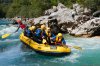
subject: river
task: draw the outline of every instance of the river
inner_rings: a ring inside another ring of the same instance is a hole
[[[0,39],[0,66],[100,66],[100,60],[99,62],[100,56],[100,38],[78,38],[65,34],[64,36],[66,40],[67,44],[67,45],[76,46],[82,47],[82,50],[74,49],[76,48],[71,47],[72,53],[70,55],[62,57],[56,57],[46,56],[40,55],[34,52],[35,51],[31,52],[26,51],[28,52],[26,52],[22,51],[21,46],[22,44],[19,39],[19,36],[22,30],[20,29],[19,31],[14,34],[12,34],[8,37],[5,39]],[[1,36],[6,33],[10,33],[14,32],[17,28],[15,26],[11,26],[10,24],[10,26],[6,25],[0,25],[0,36]],[[2,22],[1,20],[0,23]]]

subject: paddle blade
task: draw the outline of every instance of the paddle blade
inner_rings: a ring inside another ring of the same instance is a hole
[[[10,34],[6,34],[2,35],[2,37],[3,39],[8,37]]]
[[[82,50],[82,47],[77,46],[73,46],[73,48],[80,50]]]

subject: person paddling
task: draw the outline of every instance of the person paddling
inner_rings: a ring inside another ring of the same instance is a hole
[[[65,40],[63,37],[62,33],[58,33],[56,37],[53,37],[53,41],[54,41],[56,45],[66,45],[66,41]]]
[[[17,20],[18,25],[19,23],[18,29],[15,31],[16,33],[19,29],[20,28],[24,30],[26,27],[26,25],[22,23],[22,21],[21,20]]]
[[[51,30],[48,26],[45,32],[45,35],[44,36],[46,40],[49,44],[52,44],[52,40],[51,42],[52,37],[56,37],[55,36],[52,32],[51,34]]]
[[[42,40],[44,36],[46,27],[45,25],[41,25],[41,28],[38,28],[36,31],[36,35],[38,39]]]
[[[19,29],[20,28],[24,30],[24,32],[26,28],[27,28],[25,24],[23,24],[21,20],[18,20],[16,21],[19,25],[17,29],[17,30],[12,33],[7,33],[1,36],[0,38],[4,39],[5,38],[9,37],[11,34],[16,33]]]
[[[35,34],[36,27],[35,26],[31,26],[33,27],[28,27],[30,28],[26,29],[24,35],[30,38],[33,38],[33,34],[34,36]]]

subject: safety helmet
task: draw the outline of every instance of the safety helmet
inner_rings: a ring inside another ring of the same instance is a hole
[[[30,27],[29,30],[31,30],[31,31],[36,29],[36,27],[34,26]]]
[[[49,38],[51,35],[51,31],[49,27],[47,27],[45,33],[46,31],[46,34]]]
[[[47,26],[46,31],[50,31],[50,28],[48,27]]]
[[[21,20],[17,20],[18,23],[21,23]]]
[[[41,29],[44,30],[46,29],[46,26],[45,25],[41,25]]]
[[[36,27],[34,26],[32,26],[32,29],[36,29]]]
[[[61,37],[63,36],[62,33],[57,33],[59,34],[56,36]]]

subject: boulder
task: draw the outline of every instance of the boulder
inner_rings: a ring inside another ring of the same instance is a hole
[[[45,11],[45,15],[50,15],[52,13],[57,11],[57,7],[55,6],[53,6],[52,9],[49,9]]]
[[[38,23],[42,24],[46,23],[46,25],[51,27],[53,30],[52,30],[55,34],[58,30],[58,32],[64,32],[62,33],[66,32],[72,35],[79,36],[84,36],[86,37],[96,35],[100,35],[100,29],[99,31],[100,26],[99,28],[100,24],[100,18],[93,18],[93,16],[91,16],[91,10],[86,8],[84,8],[78,4],[73,4],[73,9],[68,8],[62,4],[60,3],[59,2],[58,6],[52,6],[54,7],[45,11],[46,16],[42,16],[38,18],[34,18],[36,19],[34,20],[36,24]],[[56,21],[54,20],[55,18],[56,20]],[[53,29],[54,28],[56,29]]]
[[[93,13],[93,17],[100,17],[100,10],[97,11]]]
[[[39,24],[38,23],[42,24],[47,22],[49,16],[40,16],[42,17],[34,18],[34,19],[35,24]]]
[[[62,4],[60,2],[57,7],[57,11],[50,14],[49,17],[51,17],[57,19],[59,27],[64,31],[67,31],[67,28],[72,28],[74,26],[75,27],[76,26],[77,28],[76,24],[82,24],[89,20],[90,20],[91,16],[90,17],[91,10],[86,8],[84,8],[78,4],[73,4],[73,9],[68,8]]]
[[[73,8],[77,15],[78,13],[79,15],[83,13],[84,9],[82,6],[76,3],[77,4],[73,4]]]
[[[100,25],[100,18],[96,18],[89,20],[81,25],[80,25],[76,28],[70,31],[70,34],[77,36],[81,36],[86,35],[91,36],[95,35],[95,32],[98,32],[99,36],[100,34],[100,29],[99,31]],[[96,34],[97,34],[98,33],[96,33]]]

